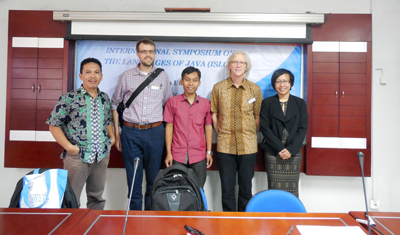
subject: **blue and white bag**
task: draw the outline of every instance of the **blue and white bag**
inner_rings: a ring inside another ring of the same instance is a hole
[[[23,187],[21,192],[20,203],[20,208],[60,208],[63,200],[64,194],[66,188],[68,171],[61,169],[53,169],[47,170],[39,174],[39,169],[35,169],[33,174],[29,175],[25,175],[23,178]]]

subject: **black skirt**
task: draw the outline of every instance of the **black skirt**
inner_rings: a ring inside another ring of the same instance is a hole
[[[285,160],[277,156],[272,156],[266,151],[264,155],[266,170],[268,178],[268,189],[277,189],[286,191],[291,193],[297,197],[299,196],[298,188],[300,171],[302,160],[302,154],[300,150],[299,153],[294,157]]]

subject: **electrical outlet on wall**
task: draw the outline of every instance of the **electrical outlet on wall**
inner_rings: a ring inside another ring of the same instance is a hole
[[[370,208],[370,209],[377,210],[379,209],[379,200],[377,200],[371,199]]]

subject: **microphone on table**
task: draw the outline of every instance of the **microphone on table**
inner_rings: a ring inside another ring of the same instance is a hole
[[[366,209],[366,216],[367,220],[368,230],[369,235],[371,235],[371,226],[370,219],[368,211],[368,207],[366,195],[365,183],[364,170],[364,156],[363,152],[358,152],[357,154],[359,161],[361,169],[362,175],[363,189],[364,193],[364,197]]]
[[[137,171],[137,170],[140,160],[139,156],[134,159],[134,171],[133,176],[132,183],[130,191],[130,195],[128,201],[127,209],[126,213],[124,226],[123,231],[123,235],[125,235],[125,231],[127,222],[128,214],[130,207],[130,203],[132,196],[133,189],[135,178]]]

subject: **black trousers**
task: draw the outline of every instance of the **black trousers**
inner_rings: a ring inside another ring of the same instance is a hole
[[[252,196],[252,179],[254,175],[254,171],[256,162],[256,153],[252,154],[242,155],[229,154],[217,152],[217,158],[219,171],[220,175],[222,192],[222,203],[223,211],[245,211],[247,204]],[[236,181],[236,172],[238,172],[237,176],[239,189],[238,196],[238,202],[236,206],[236,195],[235,191]]]
[[[184,164],[173,160],[173,164],[180,164],[192,169],[196,176],[198,184],[201,188],[204,188],[205,180],[206,182],[207,170],[207,162],[206,158],[201,161],[196,163],[190,164]]]

